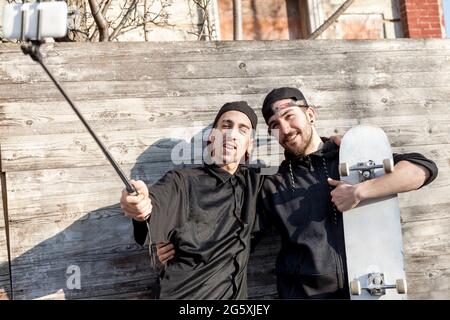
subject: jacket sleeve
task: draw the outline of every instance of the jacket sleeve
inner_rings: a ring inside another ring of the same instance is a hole
[[[168,235],[170,231],[178,225],[183,218],[183,214],[184,198],[184,182],[180,174],[175,171],[169,171],[157,182],[153,186],[148,186],[149,194],[152,204],[152,213],[148,220],[142,222],[132,219],[134,238],[139,245],[144,245],[148,236],[150,245],[162,242],[168,242]]]
[[[396,164],[401,161],[407,161],[423,167],[428,170],[430,175],[420,188],[430,183],[434,180],[435,180],[438,174],[438,168],[435,163],[431,160],[419,153],[408,153],[400,154],[394,153],[393,156],[394,160],[394,164]]]
[[[152,213],[149,219],[149,237],[150,243],[155,243],[168,242],[170,237],[169,235],[174,228],[181,225],[186,218],[188,205],[186,185],[186,177],[183,176],[180,170],[174,170],[167,173],[157,182],[153,185],[149,187],[149,196],[152,202]]]

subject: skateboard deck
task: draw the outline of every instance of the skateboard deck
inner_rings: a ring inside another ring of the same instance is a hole
[[[386,197],[362,202],[355,208],[343,213],[343,218],[348,277],[351,299],[406,299],[406,283],[399,204],[397,194]],[[343,137],[340,148],[339,171],[342,180],[352,185],[387,174],[393,171],[394,166],[390,144],[386,135],[382,129],[369,126],[358,126],[349,130]]]

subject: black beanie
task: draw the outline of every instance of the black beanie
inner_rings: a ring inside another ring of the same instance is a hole
[[[234,102],[230,102],[223,105],[219,111],[216,116],[213,124],[213,128],[215,128],[220,117],[225,113],[229,111],[238,111],[244,113],[249,119],[251,123],[253,129],[255,130],[257,125],[257,116],[253,109],[248,105],[246,101],[238,101]]]
[[[262,109],[263,116],[267,124],[270,117],[274,116],[274,112],[272,108],[273,103],[280,100],[287,99],[292,99],[296,101],[303,102],[304,106],[308,106],[307,102],[302,92],[295,88],[287,87],[278,88],[273,90],[268,94],[264,100],[263,104]]]

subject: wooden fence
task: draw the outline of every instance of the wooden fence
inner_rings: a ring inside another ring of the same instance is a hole
[[[173,148],[185,140],[187,144],[211,123],[218,108],[227,101],[246,100],[259,111],[265,95],[275,86],[299,86],[318,111],[318,128],[321,135],[343,134],[351,125],[364,124],[378,125],[386,131],[396,152],[420,152],[436,161],[440,170],[438,179],[430,186],[400,196],[407,278],[412,299],[450,298],[450,40],[404,40],[382,41],[295,41],[136,43],[80,43],[48,44],[44,46],[45,61],[114,156],[130,176],[153,183],[175,164],[169,162]],[[149,298],[153,296],[155,273],[150,267],[147,251],[133,242],[131,222],[123,216],[118,205],[122,184],[76,116],[38,65],[22,54],[18,45],[0,44],[0,165],[3,184],[0,226],[0,297],[19,299],[55,299]],[[251,257],[249,269],[249,297],[254,298],[276,298],[274,263],[280,240],[274,235],[265,239]],[[80,270],[81,289],[73,288],[72,276],[77,274]],[[7,228],[10,236],[9,247],[6,241]]]

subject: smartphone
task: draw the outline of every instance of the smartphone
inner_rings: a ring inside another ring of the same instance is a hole
[[[43,38],[51,37],[54,38],[60,38],[65,36],[67,32],[67,17],[68,11],[66,2],[61,1],[55,2],[46,2],[18,4],[9,4],[5,5],[3,12],[2,29],[4,38],[12,40],[20,39],[23,32],[25,40],[38,40],[38,37]],[[38,14],[39,10],[42,11],[38,20]],[[39,19],[39,27],[39,36],[37,29]]]

